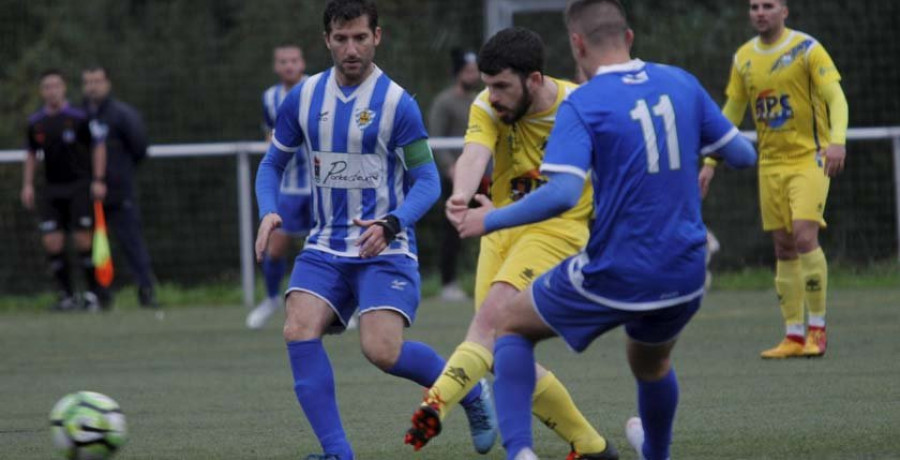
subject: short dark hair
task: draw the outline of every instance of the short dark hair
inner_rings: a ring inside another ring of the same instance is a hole
[[[502,30],[489,39],[478,53],[477,64],[479,69],[482,73],[492,76],[496,75],[507,69],[523,78],[534,72],[539,72],[543,74],[544,58],[544,45],[540,36],[534,31],[520,27],[513,27]]]
[[[57,76],[64,80],[66,80],[61,70],[54,68],[49,68],[44,70],[40,73],[38,78],[38,82],[42,82],[46,78],[50,76]]]
[[[371,0],[330,0],[326,6],[323,17],[324,28],[327,35],[331,33],[333,23],[342,24],[363,16],[367,16],[370,29],[374,32],[378,25],[378,14],[376,4]]]
[[[97,64],[87,66],[83,69],[82,73],[91,72],[97,72],[99,71],[103,73],[104,77],[108,80],[110,79],[110,71],[106,66]]]
[[[623,37],[628,27],[625,9],[619,0],[571,0],[567,6],[564,16],[567,27],[576,30],[592,43],[599,44]]]
[[[274,46],[273,50],[284,49],[296,49],[300,51],[302,54],[303,50],[302,46],[294,42],[286,41],[284,42],[279,43],[275,46]]]

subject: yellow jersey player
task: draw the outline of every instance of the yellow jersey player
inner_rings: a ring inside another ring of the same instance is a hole
[[[827,343],[825,329],[826,296],[828,275],[826,258],[818,242],[818,230],[827,226],[823,216],[830,180],[844,169],[848,106],[840,85],[840,74],[824,47],[812,36],[784,27],[788,12],[787,0],[750,0],[750,20],[758,35],[737,50],[726,92],[728,98],[722,112],[735,124],[739,124],[750,101],[758,138],[760,205],[764,230],[772,233],[777,261],[775,285],[786,327],[786,338],[775,347],[761,353],[762,358],[816,357],[824,355]],[[707,162],[700,174],[701,188],[705,190],[714,174],[714,163]],[[804,303],[809,309],[809,331],[804,333]]]
[[[509,205],[541,186],[547,180],[539,171],[548,137],[555,121],[557,109],[577,85],[543,75],[543,42],[535,32],[520,28],[510,28],[497,33],[480,50],[477,62],[487,89],[480,94],[471,106],[464,150],[456,166],[452,195],[447,202],[447,216],[455,225],[475,194],[489,162],[493,159],[491,202],[497,208]],[[592,190],[588,181],[576,206],[556,218],[527,226],[496,232],[482,238],[476,278],[475,297],[476,314],[470,324],[465,340],[450,357],[441,376],[427,392],[423,403],[415,412],[405,441],[417,450],[440,432],[442,421],[449,411],[492,367],[495,329],[500,306],[546,271],[583,248],[587,242]],[[575,406],[567,390],[552,373],[538,364],[533,413],[572,447],[570,458],[601,459],[618,458],[613,446],[597,433]],[[486,453],[492,445],[475,439],[477,452]],[[487,203],[488,197],[478,194],[477,200]]]

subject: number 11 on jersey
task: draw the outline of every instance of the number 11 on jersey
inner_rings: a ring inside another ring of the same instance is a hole
[[[663,94],[660,98],[659,103],[652,108],[653,114],[663,118],[669,164],[671,170],[680,170],[680,153],[674,108],[668,95]],[[646,99],[637,100],[636,106],[630,113],[632,119],[640,123],[645,141],[645,149],[647,153],[648,169],[649,173],[654,174],[659,172],[659,160],[660,156],[657,144],[657,136]]]

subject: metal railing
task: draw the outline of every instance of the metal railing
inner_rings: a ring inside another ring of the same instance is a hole
[[[173,158],[223,156],[235,156],[237,165],[238,215],[240,246],[241,279],[244,304],[249,307],[254,303],[255,278],[254,273],[254,237],[252,209],[252,176],[250,156],[265,154],[268,145],[264,142],[224,142],[222,143],[187,144],[154,145],[149,148],[148,155],[153,158]],[[897,240],[900,244],[900,126],[892,127],[854,128],[848,130],[847,141],[881,140],[890,139],[892,143],[895,195],[895,216],[897,227]],[[429,143],[433,149],[448,148],[461,149],[463,145],[463,138],[431,138]],[[24,161],[25,150],[0,150],[0,163],[12,163]],[[757,133],[744,131],[742,134],[755,141]],[[900,260],[900,249],[898,249],[897,259]]]

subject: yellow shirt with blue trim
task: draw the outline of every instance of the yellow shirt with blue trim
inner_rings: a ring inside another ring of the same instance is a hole
[[[570,93],[579,87],[573,83],[545,76],[557,85],[557,96],[552,106],[542,112],[527,114],[514,124],[507,124],[501,121],[499,116],[490,104],[488,90],[481,91],[471,106],[465,142],[483,145],[493,153],[493,162],[491,198],[495,207],[507,206],[547,182],[547,178],[539,172],[548,138],[555,122],[556,113],[560,105]],[[585,222],[589,220],[592,210],[592,189],[589,179],[576,206],[562,214],[560,218]]]
[[[816,39],[802,32],[786,29],[775,44],[765,45],[758,36],[741,46],[735,54],[730,78],[726,91],[727,96],[739,100],[749,101],[758,137],[759,161],[760,167],[788,166],[800,164],[825,149],[830,141],[830,130],[826,104],[818,90],[823,86],[840,80],[840,74],[828,53]]]

